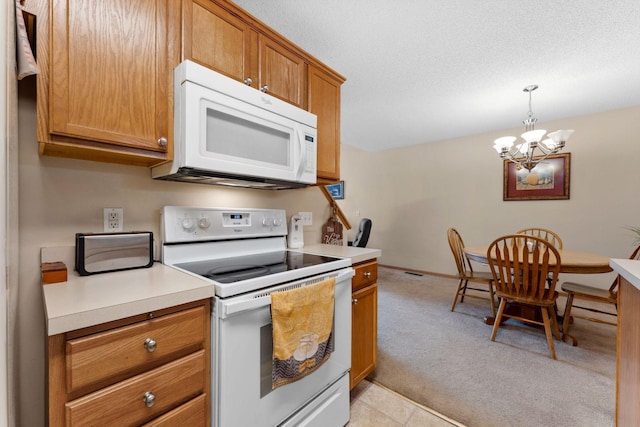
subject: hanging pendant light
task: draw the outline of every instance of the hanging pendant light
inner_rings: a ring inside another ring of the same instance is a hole
[[[557,153],[563,149],[566,142],[575,130],[560,130],[547,134],[545,139],[546,130],[542,129],[536,130],[534,128],[537,121],[532,112],[532,92],[538,88],[537,84],[524,87],[523,91],[529,93],[529,109],[527,119],[522,121],[525,126],[525,131],[521,136],[521,141],[516,142],[517,138],[512,136],[501,137],[494,140],[494,148],[499,154],[502,159],[508,160],[516,164],[518,169],[524,168],[530,171],[539,163],[551,155]]]

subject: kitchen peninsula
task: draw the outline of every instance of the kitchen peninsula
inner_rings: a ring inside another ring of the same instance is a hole
[[[620,276],[618,296],[618,312],[616,394],[616,426],[631,426],[640,424],[640,408],[637,403],[640,399],[640,346],[637,338],[640,333],[640,261],[624,259],[612,259],[609,264]]]

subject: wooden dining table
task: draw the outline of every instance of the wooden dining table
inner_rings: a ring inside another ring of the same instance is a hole
[[[607,273],[613,271],[609,264],[611,258],[601,255],[590,253],[559,249],[560,259],[560,273],[589,274]],[[472,246],[464,248],[464,252],[470,260],[484,264],[488,264],[488,260],[487,256],[488,246]],[[514,303],[508,306],[505,310],[508,312],[518,311],[518,314],[525,317],[532,317],[537,315],[537,311],[530,310],[518,304]],[[562,331],[562,340],[576,345],[577,341],[565,331]],[[486,324],[493,325],[496,318],[488,316],[484,319]],[[549,265],[555,265],[555,259],[549,259]],[[562,325],[562,319],[558,317],[559,324]]]
[[[607,273],[614,270],[609,266],[610,258],[605,256],[590,253],[559,249],[561,261],[560,272],[563,273],[588,274]],[[488,246],[474,246],[470,247],[465,247],[464,251],[470,260],[485,264],[488,264],[487,255]],[[555,260],[551,259],[549,265],[555,265]]]

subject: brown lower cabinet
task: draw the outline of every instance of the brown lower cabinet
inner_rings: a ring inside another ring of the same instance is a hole
[[[177,425],[210,426],[210,300],[204,300],[49,337],[48,342],[48,413],[50,426],[118,425],[122,426],[137,425],[160,426]]]
[[[620,275],[620,287],[618,295],[618,319],[617,342],[616,425],[621,427],[634,426],[640,425],[640,367],[640,342],[638,338],[640,334],[640,290]]]
[[[360,263],[354,265],[355,275],[352,280],[352,364],[350,374],[350,389],[352,389],[370,373],[375,369],[377,361],[377,273],[378,265],[376,260]]]

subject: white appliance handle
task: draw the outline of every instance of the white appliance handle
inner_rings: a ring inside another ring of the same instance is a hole
[[[307,160],[307,151],[305,148],[305,144],[300,131],[296,130],[295,134],[297,138],[300,151],[300,160],[296,174],[296,179],[301,179]]]
[[[230,301],[222,301],[222,316],[225,317],[236,314],[243,311],[251,310],[271,305],[271,293],[286,290],[289,288],[296,288],[313,284],[332,277],[336,277],[336,287],[344,281],[350,281],[355,274],[354,270],[350,267],[347,269],[340,270],[338,274],[327,274],[305,279],[297,282],[289,283],[271,288],[261,293],[257,292],[236,298],[232,298]]]

